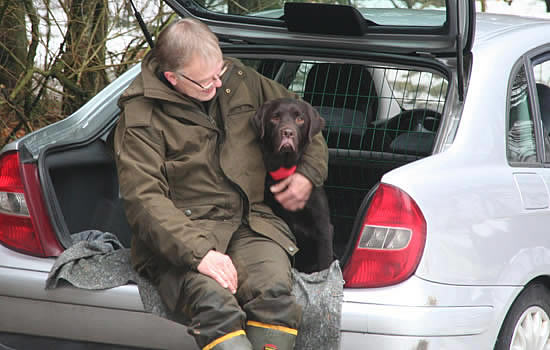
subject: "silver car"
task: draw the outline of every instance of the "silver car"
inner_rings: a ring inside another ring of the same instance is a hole
[[[218,35],[225,54],[233,56],[294,91],[317,108],[326,120],[325,136],[330,150],[329,177],[325,185],[335,228],[334,250],[343,270],[345,283],[341,327],[341,349],[550,349],[550,22],[538,19],[475,13],[474,0],[447,0],[428,6],[425,0],[397,9],[401,1],[360,1],[358,7],[315,3],[291,3],[251,15],[227,15],[230,6],[225,3],[207,10],[191,1],[166,0],[179,15],[200,18]],[[70,117],[28,135],[6,146],[0,154],[0,345],[15,348],[154,348],[169,349],[196,348],[184,326],[145,312],[135,284],[99,291],[91,291],[68,286],[47,290],[43,287],[56,257],[71,244],[71,234],[90,229],[114,233],[128,247],[131,236],[122,207],[109,139],[119,114],[117,98],[138,74],[138,65],[121,76]]]

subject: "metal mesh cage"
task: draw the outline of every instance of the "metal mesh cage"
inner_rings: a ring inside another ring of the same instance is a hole
[[[317,108],[326,121],[326,129],[324,133],[329,147],[340,152],[335,153],[340,157],[354,155],[363,158],[376,158],[380,161],[398,159],[402,159],[399,154],[425,156],[431,152],[444,103],[448,85],[444,78],[431,72],[383,67],[320,62],[301,62],[294,81],[290,84],[290,89],[300,94],[307,101]],[[360,154],[347,152],[343,150],[360,150]],[[395,139],[402,134],[406,134],[392,144]],[[384,152],[388,154],[381,155],[371,152]]]

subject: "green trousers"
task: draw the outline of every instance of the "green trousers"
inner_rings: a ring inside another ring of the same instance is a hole
[[[238,274],[238,288],[235,296],[211,278],[192,270],[174,267],[160,276],[159,293],[170,310],[176,314],[180,322],[188,326],[198,345],[202,348],[219,338],[229,333],[245,329],[247,320],[297,329],[301,319],[302,310],[291,293],[292,284],[290,259],[286,252],[274,241],[255,232],[245,226],[241,226],[233,235],[226,254],[230,256]]]

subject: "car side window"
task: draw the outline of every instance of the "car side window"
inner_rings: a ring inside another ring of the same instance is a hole
[[[545,162],[550,164],[550,59],[541,63],[534,65],[534,75],[536,83],[537,99],[541,118],[545,153]]]
[[[525,69],[523,65],[513,78],[510,92],[508,129],[507,136],[507,157],[510,162],[537,163],[536,150],[536,145],[533,113],[532,113],[529,101],[529,94],[527,77]]]

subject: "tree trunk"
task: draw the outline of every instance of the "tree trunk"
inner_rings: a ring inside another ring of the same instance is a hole
[[[487,4],[486,0],[481,0],[481,12],[486,12],[487,8]]]
[[[65,115],[71,114],[75,111],[90,98],[108,84],[108,79],[103,68],[105,64],[105,48],[108,25],[108,7],[107,0],[71,0],[69,10],[65,53],[62,60],[64,64],[62,71],[68,81],[62,81],[64,90],[63,111]]]
[[[9,89],[13,89],[20,76],[25,69],[28,44],[26,35],[25,16],[25,7],[23,2],[10,0],[0,0],[0,83]]]
[[[9,140],[22,126],[27,131],[31,131],[30,122],[32,118],[31,112],[32,106],[32,81],[34,70],[34,61],[39,40],[39,19],[32,0],[21,0],[16,2],[0,0],[0,39],[0,80],[0,107],[8,109],[6,111],[2,110],[3,125],[13,129],[7,136]],[[26,24],[28,18],[30,26],[30,43],[27,37]]]
[[[550,0],[545,0],[546,6],[546,12],[550,12]]]

